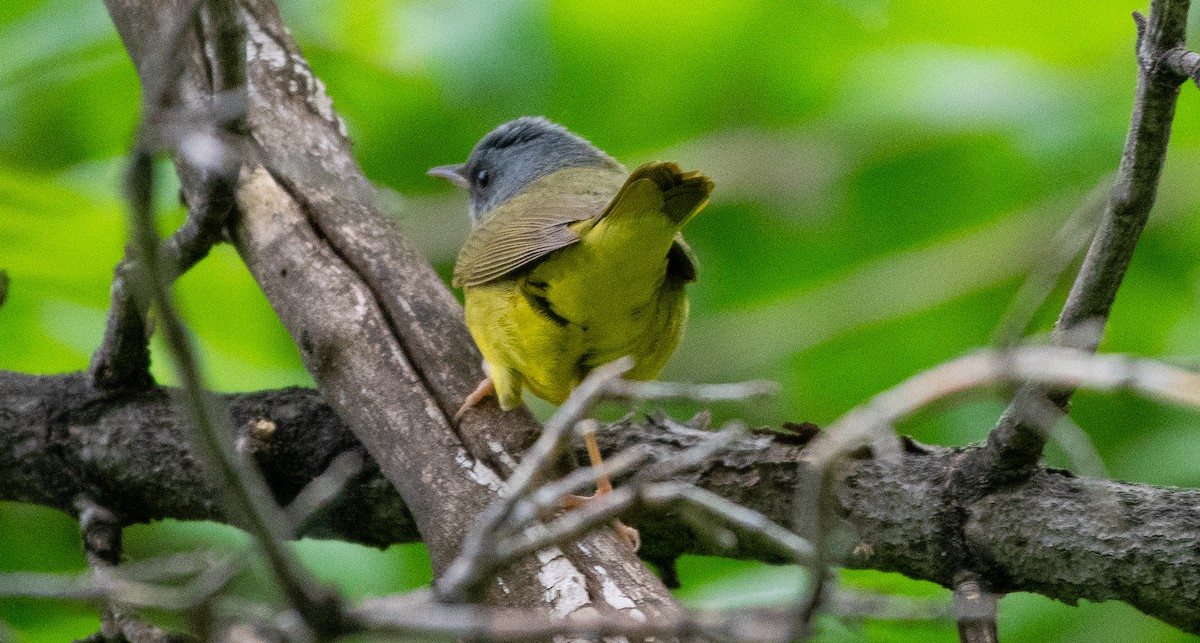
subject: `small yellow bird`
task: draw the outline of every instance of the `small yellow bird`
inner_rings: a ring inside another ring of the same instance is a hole
[[[542,117],[523,117],[499,126],[477,143],[464,164],[435,167],[428,172],[469,190],[469,212],[473,228],[458,257],[452,282],[464,288],[467,325],[483,355],[488,376],[462,406],[455,418],[494,390],[503,410],[519,407],[523,388],[554,404],[560,404],[593,368],[628,355],[635,360],[628,379],[653,379],[677,345],[689,309],[684,286],[696,278],[695,264],[679,231],[706,203],[713,186],[709,178],[695,172],[683,172],[673,163],[648,163],[631,172],[585,139]],[[589,451],[596,453],[594,436],[589,436]]]

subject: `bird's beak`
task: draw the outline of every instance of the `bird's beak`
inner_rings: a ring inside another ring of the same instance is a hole
[[[469,183],[465,173],[465,164],[455,164],[435,167],[428,170],[427,175],[445,179],[458,186],[465,189],[469,187]]]

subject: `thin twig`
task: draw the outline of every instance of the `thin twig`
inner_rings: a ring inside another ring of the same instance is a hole
[[[643,500],[650,505],[664,504],[680,499],[729,524],[757,534],[787,552],[797,564],[811,559],[814,552],[812,544],[758,512],[737,504],[709,491],[690,485],[674,482],[665,482],[647,486],[641,493]]]
[[[111,290],[111,301],[102,342],[94,354],[89,369],[94,386],[101,389],[141,388],[150,385],[147,317],[149,301],[139,301],[129,284],[130,274],[137,269],[132,256],[126,256],[115,269]],[[206,256],[211,248],[219,241],[226,222],[233,208],[228,196],[231,190],[216,177],[206,183],[210,189],[200,198],[189,204],[187,220],[163,245],[160,250],[164,272],[170,282],[175,280]],[[185,144],[196,145],[198,138],[185,139]]]
[[[833,467],[817,465],[807,469],[802,468],[797,472],[801,479],[808,482],[798,486],[794,520],[798,530],[802,527],[813,549],[812,554],[804,562],[808,587],[801,595],[795,606],[789,638],[793,640],[806,641],[814,635],[815,619],[825,600],[829,581],[828,567],[833,559],[830,540],[833,522],[829,505],[833,492]]]
[[[94,575],[103,575],[120,563],[122,528],[116,516],[110,511],[85,499],[81,499],[77,504],[81,534],[88,566]],[[105,601],[100,610],[101,634],[107,639],[114,640],[121,635],[122,623],[125,617],[120,606],[110,601]]]
[[[534,491],[533,484],[547,476],[556,459],[565,449],[573,428],[594,404],[604,399],[636,399],[651,400],[684,399],[703,401],[726,401],[743,400],[777,393],[778,385],[772,382],[759,381],[731,384],[700,385],[657,382],[628,381],[620,377],[632,367],[632,360],[626,357],[594,369],[573,392],[547,423],[539,439],[527,452],[507,482],[505,494],[490,506],[465,540],[458,556],[439,581],[439,592],[449,601],[464,601],[467,592],[478,590],[489,569],[510,558],[502,555],[498,561],[487,552],[486,544],[507,520],[523,524],[549,502],[546,497],[563,489],[563,484],[551,485],[549,490]],[[564,484],[573,491],[583,484],[587,472],[575,472]],[[715,439],[706,449],[721,448],[732,438]],[[686,468],[695,465],[686,456],[674,464]],[[666,471],[661,464],[649,468],[646,473]],[[700,450],[703,458],[711,456],[712,451]],[[522,502],[528,495],[533,502]]]
[[[607,614],[576,612],[565,619],[532,610],[434,602],[428,592],[418,591],[407,594],[369,600],[352,613],[363,627],[380,633],[391,632],[413,636],[453,637],[492,641],[526,641],[565,637],[593,638],[624,637],[636,641],[652,636],[696,640],[733,641],[787,641],[789,612],[776,607],[720,610],[686,609],[675,616],[649,621],[621,612]],[[853,618],[863,617],[909,621],[943,620],[952,612],[945,602],[858,593],[839,593],[830,599],[832,614]]]
[[[364,464],[362,456],[356,451],[347,451],[337,456],[329,465],[324,472],[307,484],[286,508],[285,512],[290,523],[297,530],[323,507],[337,497],[351,480],[362,471]]]
[[[695,499],[681,492],[677,483],[667,484],[661,481],[701,465],[746,433],[744,427],[734,424],[704,442],[681,453],[675,458],[648,467],[608,494],[593,499],[583,506],[568,512],[546,525],[538,524],[528,525],[518,533],[501,539],[495,543],[491,565],[496,566],[553,545],[562,544],[618,517],[638,504],[659,504],[672,500],[690,502],[711,513],[718,513],[721,518],[733,525],[756,531],[753,525],[765,526],[765,531],[756,532],[799,557],[806,557],[812,549],[799,544],[803,539],[780,537],[775,529],[787,531],[749,508],[742,513],[724,514],[726,506],[701,493]],[[481,570],[484,576],[492,570]]]
[[[1200,88],[1200,54],[1189,50],[1184,47],[1177,47],[1165,53],[1161,61],[1173,71],[1192,80]]]
[[[229,173],[222,162],[212,160],[225,152],[231,141],[219,141],[224,132],[239,130],[246,114],[243,37],[234,7],[225,0],[210,0],[210,11],[202,11],[203,1],[194,0],[164,28],[159,44],[151,50],[142,71],[144,89],[140,145],[150,151],[166,148],[178,150],[188,160],[199,157],[202,188],[189,204],[187,220],[160,248],[162,272],[170,283],[199,262],[220,239],[233,205]],[[150,385],[147,313],[151,302],[138,298],[129,281],[139,268],[133,265],[135,258],[129,251],[115,269],[111,290],[111,300],[103,340],[92,357],[89,371],[94,386],[100,389],[143,388]],[[216,60],[211,62],[213,90],[208,104],[198,109],[167,109],[167,93],[183,70],[180,46],[197,16],[213,25]]]
[[[563,515],[548,524],[530,523],[549,497],[584,481],[583,474],[570,476],[570,484],[550,483],[547,490],[537,490],[526,494],[531,500],[510,503],[513,508],[485,531],[480,531],[480,541],[486,540],[491,545],[472,558],[461,556],[456,562],[463,574],[452,579],[456,583],[438,591],[444,595],[464,595],[476,590],[493,571],[508,562],[530,553],[574,539],[601,525],[609,522],[641,502],[645,502],[644,493],[648,486],[709,461],[711,457],[745,434],[745,428],[739,424],[732,424],[729,428],[716,433],[700,444],[681,453],[675,458],[646,467],[619,488]],[[629,461],[617,463],[622,467],[635,460],[637,454],[630,454]],[[609,469],[593,469],[593,474]]]
[[[452,602],[465,602],[478,587],[479,580],[484,576],[477,571],[490,566],[485,562],[490,556],[487,539],[511,512],[514,506],[545,474],[555,459],[564,449],[575,425],[601,397],[608,382],[619,378],[633,366],[632,358],[625,357],[596,368],[574,389],[563,404],[547,422],[539,438],[524,456],[507,481],[501,497],[488,507],[464,540],[457,557],[448,567],[437,584],[439,594],[446,600]]]
[[[510,531],[519,529],[568,488],[572,491],[584,484],[586,473],[577,472],[560,483],[538,490],[533,489],[534,484],[547,476],[556,459],[564,450],[570,437],[570,430],[601,399],[616,399],[726,401],[744,400],[777,393],[778,385],[772,382],[759,381],[731,384],[702,385],[661,382],[628,381],[620,377],[634,366],[630,358],[624,357],[593,370],[549,420],[537,442],[528,451],[507,482],[501,497],[488,508],[464,541],[459,553],[438,582],[438,593],[447,601],[461,602],[482,588],[482,583],[495,568],[519,555],[510,552],[525,551],[537,537],[509,536],[511,547],[488,549],[488,543],[500,535],[506,521]],[[660,463],[649,467],[631,481],[637,486],[695,466],[710,457],[744,431],[744,426],[734,431],[724,431],[706,443],[684,453],[670,463]],[[613,494],[609,494],[599,506],[614,516],[637,499],[621,492],[613,505]],[[590,513],[584,511],[582,523],[569,521],[565,533],[580,535],[598,524],[588,522]],[[603,471],[598,469],[590,472],[595,476]]]
[[[283,512],[274,502],[260,473],[252,466],[241,466],[232,441],[233,431],[228,422],[228,415],[204,389],[190,340],[175,308],[154,224],[153,201],[154,170],[151,147],[146,141],[153,139],[153,124],[143,122],[127,177],[127,197],[131,206],[131,230],[140,286],[159,312],[163,334],[182,386],[181,402],[191,422],[194,446],[222,490],[231,513],[254,537],[267,558],[274,576],[290,602],[314,633],[324,638],[340,630],[340,600],[336,594],[317,584],[299,564],[284,543],[291,536]],[[241,159],[235,152],[226,148],[218,138],[201,134],[199,138],[183,141],[178,151],[190,164],[212,174],[215,188],[226,191],[225,200],[233,201],[231,190],[236,184]],[[236,14],[221,17],[220,13],[236,11],[231,2],[215,1],[210,4],[212,20],[220,25],[237,19]],[[221,29],[223,35],[236,34],[237,30]],[[242,47],[240,39],[236,45],[222,45],[217,48]]]
[[[1172,68],[1169,61],[1182,58],[1173,54],[1184,45],[1189,0],[1152,0],[1149,21],[1135,12],[1138,35],[1137,42],[1138,80],[1132,121],[1108,208],[1060,314],[1052,338],[1061,345],[1081,325],[1107,321],[1118,290],[1153,205],[1169,141],[1179,87],[1186,77]],[[1045,444],[1045,435],[1025,419],[1023,408],[1028,397],[1046,395],[1057,406],[1065,410],[1074,390],[1070,387],[1044,391],[1027,387],[1017,394],[991,434],[981,455],[994,485],[1023,479],[1035,471]],[[1083,348],[1095,351],[1099,338]]]
[[[224,588],[246,565],[246,556],[233,556],[213,560],[210,565],[183,586],[139,580],[136,574],[129,574],[118,568],[101,573],[94,572],[78,575],[31,573],[12,573],[0,574],[0,597],[7,598],[11,597],[117,601],[130,607],[179,611],[194,607],[210,599]]]
[[[969,572],[961,572],[956,578],[953,593],[953,602],[960,643],[998,643],[997,612],[997,596],[986,591],[976,574]]]
[[[898,421],[931,404],[952,395],[981,387],[1027,381],[1041,386],[1080,388],[1107,391],[1129,390],[1151,398],[1190,407],[1200,407],[1200,375],[1159,361],[1118,354],[1097,354],[1081,349],[1047,346],[977,351],[926,370],[875,396],[866,403],[853,409],[816,436],[806,450],[805,459],[817,466],[824,466],[837,457],[870,442],[876,432],[887,430]]]
[[[828,510],[821,506],[831,495],[834,482],[834,461],[860,447],[879,443],[881,434],[891,434],[895,423],[920,409],[949,396],[979,387],[1020,382],[1026,382],[1037,386],[1075,389],[1080,387],[1104,391],[1129,390],[1149,397],[1200,409],[1200,375],[1156,361],[1112,354],[1098,355],[1086,350],[1052,346],[979,351],[942,364],[914,376],[848,412],[815,437],[805,450],[804,459],[810,467],[800,470],[811,482],[799,486],[796,525],[809,525],[816,550],[810,564],[812,588],[798,611],[796,637],[803,637],[819,604],[824,570],[828,562],[825,540],[832,529]]]
[[[1089,191],[1031,265],[1025,279],[997,323],[990,344],[1001,347],[1009,347],[1018,344],[1025,335],[1031,321],[1054,289],[1062,275],[1095,234],[1096,228],[1112,189],[1112,177],[1107,177]]]
[[[597,611],[577,612],[564,619],[541,611],[466,604],[433,603],[427,595],[414,594],[371,600],[354,612],[353,616],[362,627],[378,633],[394,633],[412,636],[442,636],[491,641],[521,641],[548,640],[555,637],[569,637],[589,640],[614,637],[642,640],[651,637],[677,637],[684,640],[745,641],[784,641],[787,630],[786,615],[779,610],[759,609],[710,611],[684,610],[675,615],[650,620],[622,611],[601,614]]]
[[[289,538],[285,515],[273,501],[260,473],[251,467],[240,466],[232,444],[233,429],[228,425],[228,415],[203,388],[193,350],[161,272],[157,250],[159,246],[153,223],[152,203],[153,167],[148,153],[137,152],[130,173],[129,199],[133,207],[133,231],[139,264],[144,267],[153,302],[158,311],[164,337],[174,362],[182,391],[181,401],[191,422],[194,443],[198,452],[223,491],[232,515],[254,536],[270,562],[273,573],[291,602],[316,632],[333,632],[338,628],[338,600],[315,583],[297,562],[283,543]]]
[[[96,387],[101,389],[134,388],[149,386],[152,382],[149,373],[148,329],[146,319],[149,303],[136,301],[134,289],[127,283],[131,278],[131,251],[127,249],[126,256],[116,267],[111,288],[111,301],[104,338],[92,358],[89,372]],[[150,130],[145,124],[157,122],[160,111],[166,108],[168,93],[183,70],[182,43],[204,0],[189,0],[182,10],[167,18],[160,33],[153,39],[140,71],[143,88],[141,106],[143,129]]]
[[[777,395],[779,391],[778,383],[766,380],[756,380],[736,383],[698,384],[658,381],[638,381],[620,379],[609,381],[604,394],[607,399],[620,399],[654,401],[667,400],[687,400],[706,403],[737,401],[745,401],[757,398]]]
[[[104,582],[118,574],[125,579],[130,578],[126,569],[120,567],[122,544],[122,523],[116,514],[86,498],[80,498],[77,502],[78,514],[86,559],[93,578],[99,579]],[[196,641],[194,637],[169,632],[142,621],[119,593],[114,591],[99,601],[101,630],[94,637],[103,641],[128,641],[136,643],[176,643],[184,641]]]
[[[529,493],[515,505],[504,523],[504,528],[513,529],[535,519],[545,510],[561,508],[563,496],[577,492],[596,483],[601,476],[616,477],[644,464],[649,455],[645,450],[635,447],[606,458],[597,466],[585,466],[574,470],[559,480],[548,482]]]

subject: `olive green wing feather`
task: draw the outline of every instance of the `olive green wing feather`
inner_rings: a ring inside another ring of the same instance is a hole
[[[453,277],[453,285],[457,287],[478,286],[506,276],[554,251],[578,242],[580,238],[570,225],[583,221],[600,218],[619,205],[623,198],[641,190],[631,189],[636,183],[649,179],[661,194],[661,211],[674,223],[681,225],[705,204],[713,185],[708,178],[695,172],[683,173],[675,163],[648,163],[638,168],[626,179],[621,173],[582,168],[563,170],[543,178],[494,210],[470,235],[458,256]],[[668,273],[685,282],[694,281],[696,272],[695,262],[681,236],[677,236],[668,256]]]
[[[453,285],[457,287],[477,286],[503,277],[559,249],[578,242],[580,237],[569,228],[571,224],[599,217],[612,201],[625,179],[624,172],[599,170],[592,168],[571,168],[543,177],[516,196],[497,207],[472,231],[458,256],[453,277]]]
[[[579,237],[568,227],[570,223],[596,216],[596,211],[585,208],[560,206],[556,208],[523,211],[520,217],[496,217],[488,220],[473,230],[457,259],[452,284],[457,287],[477,286],[497,279],[554,251],[580,241]]]

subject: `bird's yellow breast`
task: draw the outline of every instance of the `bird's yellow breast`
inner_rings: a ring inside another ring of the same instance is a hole
[[[665,279],[665,247],[660,274],[652,281],[637,281],[651,271],[614,270],[613,262],[596,258],[597,249],[581,244],[558,250],[526,275],[469,288],[465,290],[467,324],[491,369],[491,375],[503,408],[518,407],[522,388],[558,405],[592,368],[627,355],[634,357],[635,367],[626,377],[649,380],[658,374],[678,342],[688,309],[683,284]]]

